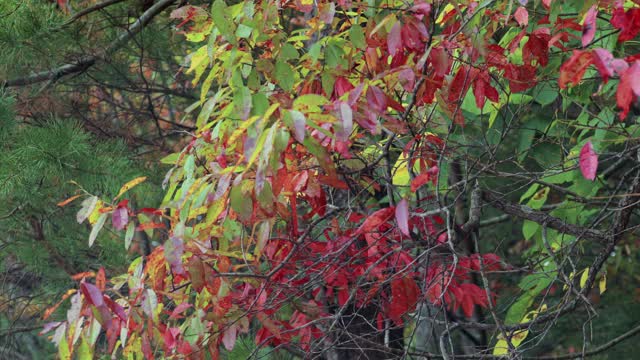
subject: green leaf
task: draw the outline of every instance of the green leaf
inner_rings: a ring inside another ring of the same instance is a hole
[[[341,46],[340,46],[335,42],[329,42],[325,49],[325,63],[329,68],[334,69],[340,67],[345,68],[347,67],[346,58],[343,50]]]
[[[530,240],[540,228],[539,224],[535,222],[527,220],[526,219],[523,223],[523,227],[522,228],[523,234],[526,240]]]
[[[318,61],[321,54],[322,48],[322,44],[319,42],[315,42],[309,49],[308,55],[312,58],[314,64]]]
[[[365,37],[364,32],[361,26],[356,24],[355,24],[350,28],[349,35],[352,44],[357,48],[362,50],[367,48],[367,46]]]
[[[536,192],[540,185],[537,183],[533,183],[529,188],[520,198],[519,202],[521,203],[523,202],[530,197]]]
[[[540,105],[545,106],[550,104],[554,102],[559,94],[558,90],[552,85],[550,81],[546,81],[541,83],[535,88],[532,91],[534,101],[538,102]]]
[[[330,94],[333,92],[335,81],[335,77],[332,73],[328,72],[322,72],[321,77],[321,79],[322,87],[325,92],[325,93]]]
[[[240,119],[245,120],[248,118],[251,113],[252,105],[252,100],[251,91],[245,86],[241,86],[235,90],[233,97],[234,111]]]
[[[289,92],[293,89],[294,81],[295,81],[294,76],[294,71],[292,67],[285,61],[278,59],[275,66],[275,77],[278,83],[283,90]]]
[[[93,358],[93,352],[91,348],[87,342],[84,336],[82,336],[82,339],[79,347],[78,348],[76,360],[92,360]]]
[[[128,250],[130,246],[135,233],[135,225],[132,221],[127,225],[127,229],[125,235],[125,249]]]
[[[58,356],[60,360],[71,360],[71,354],[67,340],[66,332],[65,332],[62,337],[59,344],[58,345]]]
[[[253,30],[253,28],[243,24],[239,24],[237,28],[235,33],[236,37],[241,38],[248,38],[250,37]]]
[[[544,205],[547,199],[550,190],[549,187],[544,187],[535,193],[530,199],[526,205],[533,209],[538,210]]]
[[[277,60],[286,61],[298,59],[299,55],[299,54],[295,47],[289,43],[285,43],[282,47],[280,51],[280,55]]]
[[[241,186],[247,182],[246,180],[238,186],[234,186],[231,190],[230,195],[230,204],[232,209],[239,215],[242,220],[247,220],[251,217],[253,210],[253,201],[250,195],[243,191],[243,186]]]
[[[227,7],[224,1],[220,0],[215,0],[211,7],[211,16],[213,20],[214,26],[217,27],[220,32],[226,40],[235,45],[237,41],[235,35],[235,25],[229,16],[229,12]]]
[[[104,213],[99,216],[97,221],[96,222],[93,226],[89,237],[89,247],[91,247],[95,241],[99,232],[105,224],[106,220],[109,215],[109,213]]]

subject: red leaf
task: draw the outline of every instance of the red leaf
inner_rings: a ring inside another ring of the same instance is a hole
[[[412,180],[411,185],[411,191],[414,192],[418,189],[425,184],[430,181],[435,185],[436,183],[438,172],[438,166],[433,166],[426,172],[418,175]]]
[[[153,350],[149,339],[146,333],[145,332],[142,336],[142,351],[144,356],[146,360],[152,360],[154,359]]]
[[[410,231],[408,221],[409,214],[408,203],[406,199],[402,199],[396,207],[395,211],[395,215],[396,221],[401,232],[406,236],[410,236]]]
[[[402,326],[402,316],[408,312],[413,311],[417,302],[420,291],[413,278],[406,276],[404,277],[394,279],[391,283],[392,300],[390,305],[389,316],[397,325]]]
[[[621,108],[620,118],[625,119],[629,111],[630,107],[635,95],[636,97],[640,95],[640,61],[636,61],[635,63],[620,75],[620,82],[617,89],[616,95],[617,105]]]
[[[356,232],[357,235],[360,235],[366,232],[371,232],[377,229],[381,225],[387,222],[393,215],[395,211],[395,207],[390,207],[388,208],[380,209],[369,216],[361,225]]]
[[[103,299],[108,308],[119,317],[122,321],[126,321],[127,320],[127,316],[125,312],[123,307],[105,295]]]
[[[598,164],[598,157],[594,150],[592,145],[589,140],[582,148],[580,152],[579,159],[579,163],[581,172],[584,177],[589,180],[595,180]]]
[[[518,24],[522,27],[524,27],[528,25],[528,21],[529,21],[528,17],[528,13],[526,9],[522,6],[521,6],[514,12],[514,17]]]
[[[621,30],[620,34],[618,38],[618,42],[622,42],[630,40],[634,38],[640,31],[640,8],[633,8],[625,12],[623,8],[619,7],[620,8],[615,9],[611,18],[611,25],[620,30]]]
[[[543,67],[547,65],[548,61],[548,47],[550,36],[547,28],[541,28],[531,33],[527,42],[523,48],[522,52],[523,56],[523,61],[527,64],[532,64],[533,60],[535,60]]]
[[[563,64],[560,69],[560,76],[558,82],[561,89],[565,89],[568,83],[575,85],[579,83],[588,67],[593,63],[593,58],[591,52],[587,52],[578,50],[574,50],[571,58],[564,63]]]
[[[334,86],[333,98],[338,98],[342,96],[344,94],[354,89],[354,86],[346,78],[342,77],[337,77]]]
[[[390,56],[395,56],[395,54],[402,50],[401,31],[401,25],[399,21],[397,21],[392,28],[389,33],[387,37],[387,45]]]
[[[486,98],[488,98],[495,103],[499,102],[499,95],[496,89],[491,86],[489,77],[488,72],[484,71],[479,73],[473,82],[473,91],[475,98],[477,107],[480,109],[484,108]]]
[[[587,12],[583,23],[582,34],[582,46],[585,47],[589,45],[593,40],[595,35],[596,27],[597,5],[593,5]]]
[[[125,207],[118,207],[113,211],[112,216],[112,224],[115,229],[119,230],[123,230],[126,226],[128,222],[129,219],[128,214],[128,209]]]
[[[458,70],[456,74],[449,87],[448,101],[453,103],[459,101],[467,92],[472,81],[472,74],[468,66],[461,66]]]
[[[535,67],[530,65],[526,65],[518,66],[513,64],[509,64],[505,69],[504,75],[509,81],[509,85],[512,92],[515,93],[521,92],[535,86],[536,82],[535,75],[536,71]]]

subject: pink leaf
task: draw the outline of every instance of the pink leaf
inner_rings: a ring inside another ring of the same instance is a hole
[[[56,328],[62,324],[62,322],[49,322],[43,326],[43,328],[39,334],[40,335],[46,334]]]
[[[580,169],[583,176],[587,179],[592,181],[595,179],[598,165],[598,157],[594,150],[592,145],[589,140],[582,148],[580,152],[579,161]]]
[[[408,207],[408,203],[406,199],[402,199],[398,204],[395,209],[395,213],[396,221],[401,232],[406,236],[410,236],[409,224],[408,223],[409,212]]]
[[[81,282],[81,290],[85,297],[89,302],[91,304],[97,307],[105,306],[103,296],[99,289],[95,285],[85,282]]]
[[[340,141],[347,141],[353,129],[353,116],[351,107],[345,102],[339,102],[339,108],[340,118],[342,121],[342,130],[339,135]]]
[[[305,135],[306,129],[306,120],[305,115],[298,111],[292,110],[290,112],[293,121],[294,129],[294,137],[299,143],[303,143]]]
[[[583,23],[582,34],[582,46],[585,47],[589,45],[593,40],[595,35],[596,27],[597,5],[593,5],[587,12]]]
[[[401,29],[400,22],[396,22],[390,31],[387,37],[387,44],[389,53],[391,56],[395,56],[395,54],[399,52],[402,48],[401,33]]]
[[[375,86],[370,86],[367,91],[366,95],[366,99],[370,108],[374,111],[378,113],[382,113],[386,110],[388,102],[386,96],[382,90]]]
[[[182,256],[184,253],[184,245],[183,241],[180,237],[172,236],[165,242],[164,251],[165,249],[165,258],[170,265],[172,270],[174,274],[182,275],[185,274],[184,268],[182,262]]]
[[[232,351],[234,347],[236,340],[238,330],[238,326],[236,325],[232,325],[224,332],[222,340],[224,346],[228,351]]]
[[[518,24],[522,27],[527,26],[528,24],[528,13],[526,9],[522,6],[521,6],[514,12],[514,17]]]
[[[118,207],[113,211],[112,216],[112,224],[115,229],[119,230],[123,230],[126,226],[128,222],[128,209],[125,207]]]
[[[175,319],[179,318],[181,313],[188,309],[192,306],[191,304],[187,302],[183,302],[174,309],[171,314],[169,318],[170,319]]]
[[[608,81],[609,77],[613,76],[615,71],[612,65],[612,61],[614,60],[613,55],[606,49],[599,48],[592,51],[592,56],[593,62],[599,72],[605,83]]]

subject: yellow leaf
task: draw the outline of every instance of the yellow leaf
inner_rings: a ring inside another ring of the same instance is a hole
[[[216,254],[225,256],[242,260],[252,261],[254,260],[254,256],[253,255],[248,253],[244,253],[241,251],[224,251],[218,250],[214,252],[216,253]]]
[[[132,180],[123,185],[115,199],[117,199],[132,188],[145,181],[148,178],[145,176],[141,177],[139,177]]]
[[[599,286],[600,294],[603,294],[606,290],[606,282],[607,282],[606,278],[606,274],[603,274],[603,275],[599,282]]]
[[[584,288],[588,279],[589,272],[589,268],[585,268],[582,272],[582,277],[581,275],[579,286],[580,284],[580,288]]]
[[[91,214],[90,214],[88,219],[91,225],[94,225],[100,216],[101,214],[100,210],[104,207],[104,203],[102,200],[98,200]]]
[[[201,77],[208,66],[210,61],[208,52],[206,44],[200,48],[195,52],[191,56],[191,62],[190,67],[187,71],[187,75],[188,74],[195,71],[194,79],[192,80],[192,84],[195,85],[199,82],[200,77]]]
[[[443,20],[445,15],[455,9],[455,7],[450,3],[448,3],[440,13],[437,19],[436,20],[436,24],[441,24]]]
[[[498,340],[495,346],[494,345],[493,355],[507,355],[508,353],[509,347],[507,342],[501,334],[498,336]],[[513,333],[511,337],[511,343],[514,348],[518,348],[521,343],[525,340],[528,334],[529,330],[522,330]],[[529,322],[535,320],[539,313],[545,312],[547,308],[546,304],[543,304],[538,310],[534,310],[529,312],[525,315],[521,321],[521,323]]]

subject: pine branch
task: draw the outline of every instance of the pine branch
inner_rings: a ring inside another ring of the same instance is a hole
[[[84,9],[80,11],[75,14],[62,25],[66,26],[74,22],[80,18],[87,15],[92,13],[103,9],[109,6],[117,4],[128,0],[108,0]]]
[[[163,11],[173,4],[177,0],[160,0],[139,17],[137,21],[115,39],[107,48],[96,55],[92,55],[84,56],[72,63],[62,65],[56,68],[34,74],[27,76],[9,80],[1,81],[4,87],[16,87],[29,85],[47,81],[54,82],[67,75],[82,73],[99,61],[109,56],[119,49],[141,31],[142,31],[147,24]]]

